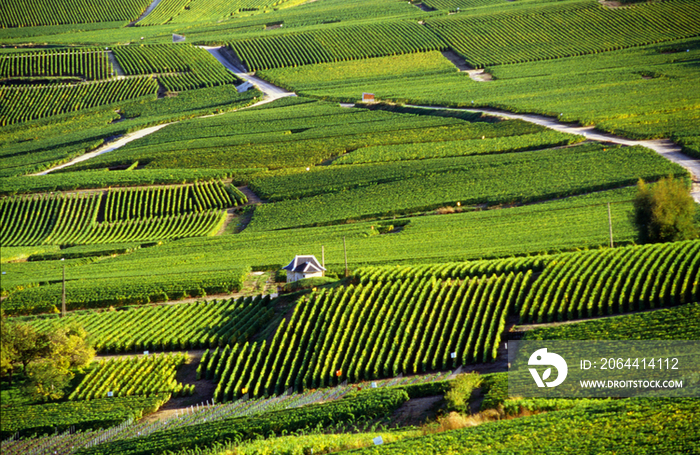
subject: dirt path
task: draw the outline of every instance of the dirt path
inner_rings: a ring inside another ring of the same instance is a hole
[[[467,62],[454,51],[449,50],[447,51],[441,51],[442,55],[450,61],[461,72],[467,73],[472,80],[479,82],[484,82],[492,80],[492,76],[483,69],[476,69],[468,65]]]
[[[475,69],[466,63],[466,61],[455,52],[450,50],[446,51],[441,51],[442,55],[449,60],[452,64],[456,66],[460,72],[467,72]]]
[[[224,234],[229,225],[237,216],[238,207],[232,207],[226,210],[226,218],[223,225],[221,227],[219,231],[214,235],[219,236],[220,236]]]
[[[128,25],[132,26],[141,21],[157,7],[161,0],[153,0],[152,2],[147,8],[141,15],[138,19]]]
[[[114,75],[119,78],[123,77],[127,76],[126,75],[123,69],[116,58],[115,54],[110,50],[108,51],[107,52],[108,58],[112,65],[114,69],[115,74]]]
[[[490,73],[486,73],[484,69],[475,69],[467,71],[468,74],[471,79],[477,82],[484,82],[491,81],[492,77]]]
[[[591,321],[606,320],[618,318],[623,318],[627,316],[640,314],[650,312],[658,311],[660,308],[652,308],[641,311],[636,311],[631,313],[601,316],[590,318],[579,319],[566,321],[560,321],[548,323],[538,323],[515,325],[510,329],[509,333],[522,333],[541,328],[546,328],[572,324],[582,323]]]
[[[253,85],[264,94],[264,99],[257,105],[271,102],[277,99],[289,96],[296,96],[296,94],[274,85],[255,76],[251,73],[247,72],[240,66],[231,60],[224,46],[215,47],[209,46],[198,46],[208,51],[224,66],[235,75],[239,78]]]
[[[127,134],[101,146],[97,149],[91,152],[86,153],[68,162],[51,168],[35,174],[29,174],[35,176],[45,175],[53,171],[74,165],[74,164],[88,160],[96,156],[113,151],[135,140],[146,136],[164,127],[179,122],[175,121],[146,128]],[[217,114],[211,114],[198,117],[199,118],[212,117],[246,109],[271,102],[282,97],[289,96],[297,96],[294,93],[285,91],[269,83],[264,83],[259,86],[256,82],[251,81],[251,83],[262,91],[266,98],[249,106]],[[264,81],[249,75],[249,78],[264,82]]]
[[[216,234],[217,236],[224,235],[229,229],[230,224],[235,220],[240,218],[244,225],[240,230],[244,229],[250,221],[250,216],[246,216],[245,214],[241,215],[241,208],[252,205],[262,204],[263,202],[251,189],[246,186],[237,188],[248,198],[248,202],[242,205],[232,207],[227,210],[226,220],[220,230]]]
[[[417,398],[411,399],[406,402],[394,412],[391,421],[392,425],[397,424],[401,426],[419,426],[425,423],[427,420],[435,415],[435,409],[445,398],[441,395],[439,396],[432,396],[421,398]]]
[[[598,0],[599,3],[604,6],[608,8],[614,9],[621,8],[629,8],[633,6],[634,5],[628,4],[622,4],[621,2],[613,0]]]
[[[583,135],[589,140],[600,142],[606,142],[629,146],[642,146],[653,150],[668,159],[682,166],[690,172],[693,180],[693,189],[691,193],[696,201],[700,203],[700,161],[681,153],[681,147],[668,139],[646,140],[637,141],[624,138],[611,134],[597,131],[594,126],[587,126],[583,127],[561,122],[554,118],[531,114],[517,114],[495,109],[468,109],[450,108],[438,106],[405,105],[409,107],[428,109],[449,110],[461,110],[486,114],[509,119],[518,119],[546,127],[558,131],[571,134]]]
[[[137,139],[139,139],[157,131],[173,123],[171,122],[142,129],[122,136],[112,141],[106,143],[91,152],[86,153],[75,158],[65,163],[35,174],[29,174],[32,176],[36,176],[45,175],[53,171],[74,165],[74,164],[88,160],[92,158],[115,150]]]
[[[246,205],[253,205],[263,203],[263,201],[247,186],[237,188],[247,197],[248,201]]]

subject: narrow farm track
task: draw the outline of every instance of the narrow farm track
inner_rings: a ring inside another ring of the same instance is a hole
[[[245,205],[252,205],[259,204],[263,202],[258,195],[253,192],[248,186],[245,186],[237,188],[247,197],[248,201]]]
[[[133,22],[129,25],[133,25],[141,21],[157,7],[161,0],[153,0],[152,2],[136,21]]]
[[[546,127],[561,132],[572,134],[584,135],[588,140],[613,143],[628,146],[642,146],[653,150],[668,159],[682,166],[691,173],[693,181],[693,188],[691,194],[696,201],[700,203],[700,161],[681,153],[681,147],[667,139],[647,140],[637,141],[598,131],[592,126],[577,126],[560,122],[550,117],[531,114],[517,114],[495,109],[468,109],[450,108],[438,106],[408,105],[408,107],[441,110],[460,110],[486,114],[511,119],[518,119]]]
[[[264,99],[257,105],[271,102],[277,99],[289,96],[295,96],[297,95],[257,77],[234,64],[225,54],[224,47],[198,46],[206,50],[211,54],[224,66],[235,75],[241,79],[253,85],[264,94]]]
[[[93,151],[79,156],[65,163],[35,174],[30,174],[33,176],[45,175],[53,171],[74,165],[74,164],[88,160],[92,158],[115,150],[137,139],[144,137],[157,131],[167,126],[172,123],[165,123],[162,124],[142,129],[122,136],[113,141],[104,144]]]
[[[74,164],[88,160],[96,156],[113,151],[135,140],[146,136],[155,132],[166,126],[177,122],[170,122],[142,129],[120,137],[115,140],[104,145],[93,151],[80,156],[68,162],[51,168],[36,174],[30,174],[33,176],[45,175],[53,171],[74,165]],[[264,99],[249,106],[234,110],[237,111],[265,104],[280,98],[288,96],[297,96],[292,92],[288,92],[280,88],[253,76],[248,75],[245,73],[239,73],[233,70],[234,66],[218,53],[218,48],[211,48],[210,52],[225,66],[235,74],[241,78],[249,82],[257,88],[264,94]],[[224,112],[219,114],[212,114],[199,117],[201,118],[209,117],[226,114],[230,112]],[[216,49],[216,53],[211,51]]]
[[[123,77],[126,75],[123,69],[117,60],[113,52],[111,50],[107,52],[108,57],[113,67],[114,71],[114,76],[119,77]]]

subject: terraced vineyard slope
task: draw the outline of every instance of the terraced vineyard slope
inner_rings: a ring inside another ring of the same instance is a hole
[[[187,44],[178,45],[152,45],[130,46],[117,46],[112,48],[117,60],[127,75],[143,75],[155,73],[167,73],[157,77],[168,91],[179,91],[235,83],[239,80],[224,67],[206,50]]]
[[[6,227],[2,234],[2,243],[7,246],[51,244],[64,245],[143,241],[205,235],[211,235],[217,232],[223,220],[224,214],[221,210],[247,201],[246,197],[238,190],[219,182],[213,182],[184,186],[138,189],[110,190],[103,193],[61,194],[43,194],[35,196],[18,196],[0,200],[0,218]]]
[[[534,285],[520,310],[521,321],[547,322],[607,315],[677,305],[700,300],[700,240],[663,244],[656,244],[566,255],[559,260],[550,262]]]
[[[120,311],[84,312],[75,312],[64,318],[41,318],[31,323],[40,332],[50,331],[57,325],[79,324],[93,337],[95,349],[100,352],[124,353],[147,350],[153,351],[213,348],[246,341],[266,324],[274,314],[270,297],[258,298],[245,298],[221,300],[173,305],[138,307]]]

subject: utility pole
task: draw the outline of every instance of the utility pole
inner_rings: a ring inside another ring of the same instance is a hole
[[[61,258],[62,264],[63,264],[62,283],[62,317],[66,317],[66,297],[65,276],[65,265],[64,258]]]
[[[608,216],[609,226],[610,246],[612,248],[614,247],[613,236],[613,231],[611,215],[611,204],[607,202]]]
[[[326,247],[322,246],[322,267],[326,268],[325,267],[325,248]]]
[[[343,240],[344,253],[345,267],[345,277],[348,277],[349,275],[348,266],[347,257],[346,240],[344,235]]]

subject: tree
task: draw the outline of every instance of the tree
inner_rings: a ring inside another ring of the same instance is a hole
[[[10,384],[12,384],[12,379],[14,368],[13,362],[17,355],[14,345],[10,340],[10,337],[8,333],[8,328],[4,312],[0,311],[0,376],[4,377],[9,375]]]
[[[90,343],[87,332],[80,326],[76,325],[71,325],[67,327],[52,327],[48,336],[51,351],[50,356],[53,362],[65,368],[72,367],[76,367],[81,368],[88,365],[95,356],[95,352]]]
[[[695,220],[696,212],[695,203],[683,181],[670,176],[662,179],[652,187],[640,179],[638,183],[638,191],[634,201],[634,221],[638,228],[640,241],[646,243],[680,241],[698,237],[698,228]]]
[[[9,376],[10,384],[19,364],[22,370],[30,380],[30,388],[34,389],[32,393],[44,397],[50,397],[58,394],[62,396],[62,392],[56,391],[72,377],[71,368],[81,368],[89,364],[94,357],[95,352],[90,343],[88,335],[82,327],[74,325],[70,325],[66,327],[54,326],[44,333],[38,333],[32,325],[20,322],[10,322],[3,315],[0,319],[0,329],[2,354],[0,358],[0,372],[3,376]]]
[[[50,360],[42,359],[42,360],[31,363],[27,370],[27,376],[29,380],[27,387],[29,394],[35,399],[45,401],[61,399],[65,394],[65,390],[74,376],[72,372],[63,366]]]
[[[35,329],[30,325],[22,323],[13,323],[9,322],[2,317],[1,335],[2,341],[2,373],[9,375],[11,381],[16,369],[16,365],[21,364],[23,372],[27,373],[27,366],[33,361],[45,356],[49,355],[51,350],[48,335],[37,333]]]

